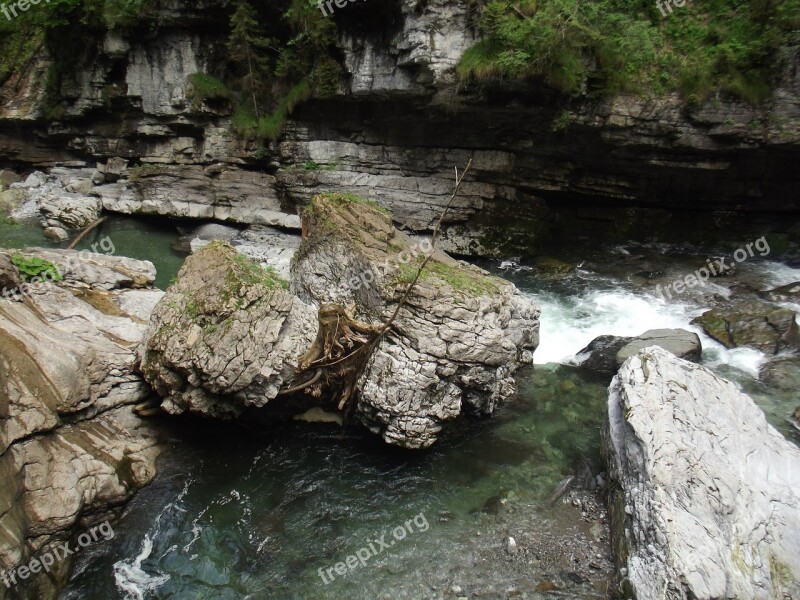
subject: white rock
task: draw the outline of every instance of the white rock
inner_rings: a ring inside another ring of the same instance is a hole
[[[768,424],[762,411],[734,385],[705,368],[677,358],[661,348],[653,347],[641,351],[624,364],[609,388],[607,449],[609,454],[612,523],[621,539],[618,555],[628,557],[622,567],[627,569],[626,585],[638,600],[665,599],[767,598],[800,597],[800,450]]]

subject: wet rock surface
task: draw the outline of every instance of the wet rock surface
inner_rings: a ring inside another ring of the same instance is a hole
[[[783,351],[795,353],[800,351],[800,333],[796,320],[796,314],[793,310],[760,301],[744,301],[709,310],[693,321],[701,326],[707,334],[728,348],[747,346],[755,348],[769,355],[773,355]]]
[[[607,375],[613,375],[626,360],[644,348],[652,346],[657,346],[665,349],[677,357],[697,362],[700,358],[702,349],[700,340],[697,334],[681,329],[660,329],[647,331],[637,337],[603,336],[598,337],[576,355],[576,360],[581,367],[593,371]]]
[[[625,362],[609,388],[607,446],[611,481],[610,513],[621,588],[635,598],[708,599],[726,597],[793,597],[800,594],[800,513],[796,510],[800,499],[800,451],[767,423],[762,411],[734,385],[700,366],[678,359],[661,348],[648,348]]]
[[[151,263],[122,258],[74,252],[25,249],[20,254],[51,261],[65,277],[58,283],[18,284],[18,295],[0,300],[0,468],[4,485],[0,489],[0,572],[26,564],[31,557],[82,532],[87,525],[104,519],[155,476],[155,459],[163,447],[156,429],[134,415],[130,406],[147,398],[151,391],[135,369],[135,348],[142,338],[149,315],[163,293],[151,288],[155,271]],[[59,564],[51,577],[41,572],[17,588],[34,597],[53,598],[69,573],[70,560]],[[0,585],[0,598],[5,597],[6,587]],[[0,253],[0,270],[7,260]]]

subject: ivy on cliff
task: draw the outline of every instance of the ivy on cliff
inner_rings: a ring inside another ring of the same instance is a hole
[[[698,101],[714,93],[730,93],[754,103],[761,102],[769,96],[782,67],[778,57],[781,47],[788,44],[793,31],[800,25],[800,0],[695,0],[682,7],[673,6],[662,13],[654,0],[488,0],[481,8],[477,22],[482,39],[464,55],[457,70],[462,79],[520,78],[537,77],[568,95],[584,92],[606,94],[622,92],[657,95],[678,90],[688,99]]]

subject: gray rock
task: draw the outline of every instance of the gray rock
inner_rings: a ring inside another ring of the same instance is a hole
[[[173,414],[188,412],[223,418],[236,418],[249,408],[261,408],[276,398],[281,388],[292,384],[300,358],[315,339],[317,330],[317,310],[289,293],[278,279],[251,263],[239,259],[235,250],[225,242],[214,242],[188,258],[175,283],[153,313],[141,350],[141,370],[147,380],[163,398],[162,408]]]
[[[650,330],[636,337],[602,336],[596,338],[576,355],[575,361],[583,368],[607,375],[613,375],[626,360],[643,348],[653,346],[658,346],[667,350],[676,356],[694,361],[700,361],[702,347],[698,334],[681,329],[663,329],[661,330]]]
[[[291,279],[291,266],[293,258],[300,247],[302,241],[300,235],[270,227],[254,225],[243,232],[232,242],[237,251],[263,266],[271,266],[287,281]]]
[[[62,194],[48,194],[40,199],[40,209],[44,218],[62,223],[65,227],[73,229],[85,228],[99,218],[102,208],[101,201],[97,197],[77,195],[66,192]]]
[[[491,415],[498,404],[515,393],[514,370],[532,361],[532,352],[538,344],[539,308],[511,284],[438,251],[395,323],[374,352],[358,384],[360,392],[356,415],[370,429],[389,443],[420,449],[433,444],[444,424],[464,413]],[[365,204],[316,198],[304,217],[305,237],[293,263],[292,291],[308,302],[354,306],[357,319],[369,323],[387,322],[430,245],[417,243],[393,227],[390,216]]]
[[[759,379],[768,384],[783,390],[796,391],[800,389],[800,357],[794,356],[779,356],[769,359],[761,368],[759,374]]]
[[[792,302],[796,303],[800,302],[800,282],[795,282],[793,283],[760,293],[761,296],[766,299],[773,302]]]
[[[0,253],[0,293],[7,290],[11,290],[17,287],[21,280],[17,269],[6,255]]]
[[[0,170],[0,191],[9,188],[12,184],[17,183],[22,181],[21,177],[13,171],[7,170]]]
[[[278,197],[275,178],[267,174],[231,168],[213,177],[208,176],[200,166],[148,166],[129,170],[131,194],[126,192],[126,187],[110,187],[100,192],[105,210],[130,214],[152,214],[195,219],[210,219],[237,223],[267,225],[299,230],[300,222],[298,215],[285,213]]]
[[[27,199],[27,195],[24,189],[12,189],[4,191],[0,191],[0,214],[8,214],[20,208]]]
[[[148,397],[151,392],[135,368],[135,348],[142,338],[150,312],[163,292],[151,289],[133,290],[107,285],[124,263],[130,272],[126,279],[150,279],[148,263],[98,255],[89,258],[74,251],[45,251],[27,250],[22,253],[58,259],[71,274],[63,282],[21,285],[25,303],[0,298],[0,476],[0,572],[17,567],[69,538],[77,531],[108,516],[154,477],[161,446],[156,429],[133,415],[130,406]],[[17,590],[36,591],[35,597],[56,597],[58,587],[66,582],[71,563],[69,559],[52,574],[35,574]],[[8,263],[6,255],[0,254],[0,268]],[[132,272],[140,266],[146,269],[139,277]],[[80,272],[87,276],[83,282],[73,278]],[[91,268],[78,266],[85,261],[91,262]]]
[[[109,158],[105,165],[98,165],[98,169],[104,176],[104,180],[109,183],[113,183],[117,181],[121,178],[127,175],[128,160],[118,157]]]
[[[575,362],[581,367],[592,371],[609,375],[613,375],[617,370],[619,366],[616,361],[617,352],[637,338],[608,335],[599,336],[578,352],[575,358]]]
[[[769,598],[798,597],[800,590],[800,450],[768,424],[762,411],[737,387],[703,367],[676,358],[665,350],[654,346],[641,351],[624,364],[609,388],[608,429],[605,439],[611,482],[610,510],[618,563],[624,595],[642,600],[665,599]]]
[[[64,241],[69,239],[69,235],[63,228],[59,227],[48,227],[44,229],[43,234],[47,237],[59,241]]]
[[[197,238],[201,240],[208,241],[222,240],[230,242],[240,234],[241,230],[237,228],[217,223],[209,223],[196,228],[187,236],[191,238]]]
[[[783,351],[797,352],[800,348],[800,335],[794,311],[761,301],[743,301],[731,305],[712,309],[704,313],[692,321],[703,327],[707,334],[728,348],[747,346],[755,348],[769,355],[773,355]]]
[[[623,347],[618,351],[615,358],[616,366],[620,366],[629,358],[638,353],[641,349],[652,346],[661,347],[677,357],[696,362],[700,360],[702,348],[699,336],[695,333],[680,329],[658,329],[645,332]]]

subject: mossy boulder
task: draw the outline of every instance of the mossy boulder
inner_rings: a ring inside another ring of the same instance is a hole
[[[385,323],[397,312],[396,319],[373,353],[358,383],[359,401],[356,410],[357,419],[388,442],[412,448],[431,446],[445,423],[465,413],[491,414],[499,403],[515,393],[513,371],[532,360],[532,352],[538,344],[539,309],[508,282],[433,248],[429,238],[414,239],[394,228],[390,214],[372,202],[337,194],[316,196],[303,215],[304,238],[293,264],[292,290],[305,301],[320,304],[332,303],[352,307],[354,317],[365,323]],[[398,306],[429,254],[434,253],[402,307]]]
[[[236,417],[250,407],[262,407],[275,398],[283,385],[292,381],[299,358],[312,342],[316,332],[316,310],[287,292],[288,285],[272,270],[263,268],[240,255],[227,242],[214,242],[188,258],[175,283],[154,311],[141,351],[141,369],[146,379],[164,399],[162,408],[176,414],[188,411],[227,418]]]
[[[728,348],[735,348],[745,346],[755,348],[769,355],[773,355],[783,351],[797,352],[800,348],[800,337],[794,311],[764,302],[756,301],[744,301],[730,306],[714,308],[697,317],[693,322],[701,325],[707,334]]]

